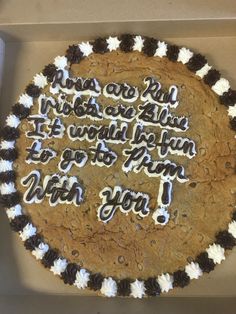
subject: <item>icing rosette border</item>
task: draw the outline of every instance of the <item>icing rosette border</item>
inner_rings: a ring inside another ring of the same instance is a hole
[[[215,243],[210,244],[208,248],[182,269],[179,269],[172,273],[165,273],[145,279],[118,279],[111,276],[105,277],[100,273],[93,273],[77,264],[71,262],[61,256],[59,251],[45,242],[42,235],[38,234],[37,230],[29,216],[25,215],[21,203],[21,196],[14,185],[18,173],[14,170],[14,162],[19,155],[14,145],[20,135],[18,128],[22,120],[28,117],[34,102],[41,94],[43,88],[52,81],[57,70],[63,70],[73,64],[79,62],[93,53],[103,54],[110,51],[119,50],[125,53],[137,51],[151,57],[167,58],[173,62],[180,62],[204,81],[219,97],[220,103],[226,106],[230,118],[229,127],[236,131],[236,90],[232,90],[228,81],[221,76],[220,72],[212,68],[202,54],[195,53],[184,47],[179,47],[151,37],[127,34],[105,38],[100,37],[91,42],[83,42],[68,47],[65,56],[57,56],[52,64],[47,65],[41,72],[35,75],[31,83],[26,86],[24,93],[20,95],[17,103],[12,107],[12,111],[7,117],[5,127],[1,129],[0,156],[0,200],[5,209],[10,222],[11,229],[18,233],[24,244],[25,248],[31,252],[45,267],[50,269],[53,274],[60,277],[66,284],[73,285],[80,289],[88,288],[95,291],[99,291],[103,295],[109,297],[119,296],[139,298],[146,296],[157,296],[161,293],[167,292],[175,287],[184,287],[188,285],[190,280],[199,278],[204,273],[208,273],[214,270],[215,266],[225,260],[225,250],[231,250],[236,244],[236,210],[232,215],[232,219],[229,223],[227,230],[219,231],[215,237]]]

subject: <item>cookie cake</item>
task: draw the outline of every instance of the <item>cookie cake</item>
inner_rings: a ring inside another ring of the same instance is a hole
[[[0,153],[0,179],[1,202],[5,208],[12,229],[18,233],[26,249],[49,270],[66,284],[73,285],[80,289],[90,289],[106,297],[122,296],[138,298],[166,293],[175,287],[183,288],[193,280],[212,271],[224,260],[228,253],[236,244],[236,223],[235,200],[236,187],[235,170],[236,91],[231,88],[229,83],[200,53],[153,38],[137,35],[123,34],[70,45],[63,56],[58,56],[36,74],[14,104],[1,132]]]

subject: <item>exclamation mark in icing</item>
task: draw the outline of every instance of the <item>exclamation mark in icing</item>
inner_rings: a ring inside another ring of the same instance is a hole
[[[160,184],[158,196],[157,201],[158,208],[155,211],[152,216],[156,224],[166,225],[169,220],[169,214],[167,208],[170,204],[171,203],[172,187],[172,183],[170,180],[166,179],[165,180],[161,179]]]
[[[162,186],[163,184],[161,199],[161,203],[163,204],[157,204],[159,205],[163,205],[161,206],[166,207],[170,205],[171,200],[172,184],[170,181],[161,181]]]

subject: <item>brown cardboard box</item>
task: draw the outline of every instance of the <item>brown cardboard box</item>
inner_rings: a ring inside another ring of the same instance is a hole
[[[118,34],[124,32],[130,32],[157,37],[173,43],[185,46],[206,55],[210,63],[222,72],[222,75],[229,79],[232,87],[236,89],[236,0],[212,1],[189,1],[185,0],[175,1],[134,0],[124,1],[113,0],[87,1],[77,0],[57,1],[9,0],[0,2],[0,36],[5,42],[0,42],[0,106],[1,122],[4,120],[11,106],[34,74],[41,70],[44,65],[49,63],[55,56],[63,54],[69,43],[92,38],[102,35]],[[154,313],[159,309],[166,312],[179,313],[194,313],[203,312],[207,309],[208,313],[232,313],[236,302],[236,248],[229,256],[223,264],[217,267],[213,274],[205,275],[200,279],[192,282],[186,289],[177,289],[161,298],[140,300],[126,299],[113,299],[78,297],[84,294],[73,287],[69,287],[42,267],[24,248],[22,243],[18,237],[10,231],[5,213],[1,210],[0,215],[0,313],[20,313],[20,304],[25,303],[25,313],[49,313],[57,309],[57,313],[85,313],[146,312]],[[56,299],[48,296],[59,295]],[[2,74],[1,69],[4,63]]]

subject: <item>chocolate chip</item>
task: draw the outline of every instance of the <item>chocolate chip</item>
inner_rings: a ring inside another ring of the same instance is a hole
[[[72,250],[71,254],[76,257],[80,256],[79,255],[79,252],[76,250]]]
[[[121,264],[123,264],[125,260],[124,256],[119,256],[118,258],[118,262]]]

